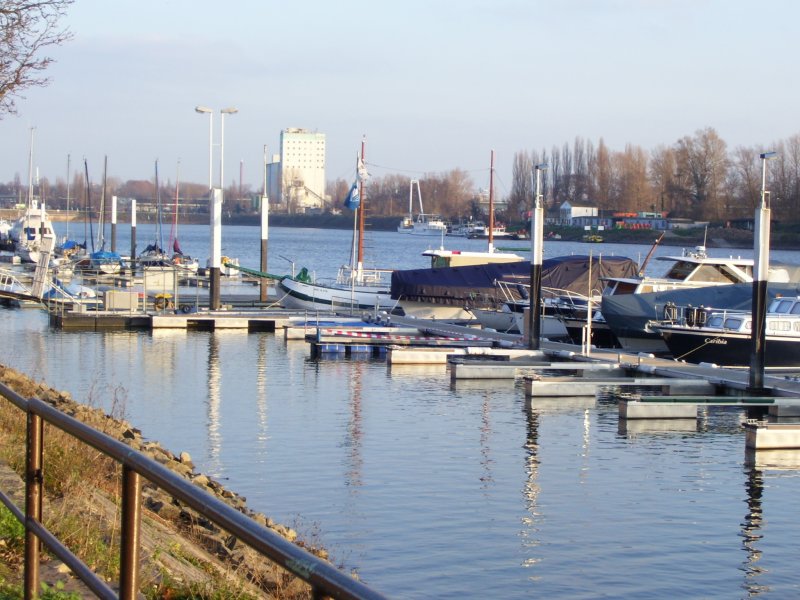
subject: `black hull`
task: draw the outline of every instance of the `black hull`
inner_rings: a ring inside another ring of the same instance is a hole
[[[591,330],[591,343],[598,348],[619,348],[621,347],[616,337],[606,323],[593,323]],[[573,344],[581,345],[582,341],[583,331],[587,321],[578,319],[564,318],[563,321]]]
[[[694,363],[708,362],[723,366],[733,366],[746,367],[751,365],[752,342],[749,335],[695,330],[676,330],[662,329],[662,336],[674,358]],[[764,354],[766,367],[800,367],[800,339],[775,338],[767,336]]]
[[[612,332],[621,340],[639,340],[659,345],[659,334],[648,330],[648,322],[664,320],[664,306],[668,301],[680,306],[690,306],[732,310],[750,311],[752,300],[752,283],[724,285],[636,294],[609,295],[602,298],[601,311]],[[793,296],[798,294],[798,284],[789,284],[769,283],[767,291],[767,303],[778,295]]]

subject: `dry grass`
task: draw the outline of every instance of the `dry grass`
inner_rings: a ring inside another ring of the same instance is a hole
[[[55,427],[45,424],[43,468],[45,498],[43,520],[47,528],[98,575],[111,582],[119,581],[120,513],[121,465]],[[247,547],[237,546],[234,562],[222,562],[211,552],[204,552],[204,531],[199,518],[184,519],[179,527],[145,510],[143,522],[141,589],[147,598],[209,598],[242,599],[266,597],[277,598],[311,598],[308,586]],[[0,462],[10,466],[20,477],[24,474],[26,425],[24,413],[0,396]],[[9,370],[0,367],[0,380],[24,397],[41,396],[41,387],[23,378],[9,376]],[[6,544],[0,551],[0,561],[13,570],[21,564],[22,545]],[[124,407],[124,400],[114,404],[120,412]],[[125,398],[123,391],[117,390],[118,398]],[[90,424],[102,430],[102,422]],[[0,582],[5,578],[0,570]]]

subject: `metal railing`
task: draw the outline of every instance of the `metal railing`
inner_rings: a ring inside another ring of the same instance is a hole
[[[27,420],[25,486],[25,511],[20,510],[4,491],[0,489],[0,500],[25,527],[24,580],[25,599],[35,598],[39,590],[40,541],[100,598],[132,600],[138,596],[142,477],[184,503],[270,560],[310,585],[314,598],[379,599],[383,596],[267,528],[138,451],[68,415],[37,398],[27,399],[0,383],[0,395],[25,412]],[[119,595],[42,525],[44,421],[99,451],[122,465],[122,479]]]

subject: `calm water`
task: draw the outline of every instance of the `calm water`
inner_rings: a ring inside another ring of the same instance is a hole
[[[521,384],[499,382],[451,386],[445,367],[390,369],[379,360],[311,360],[305,342],[284,342],[280,335],[233,332],[74,333],[49,330],[45,316],[36,310],[0,310],[0,334],[5,341],[4,363],[109,411],[115,404],[149,438],[176,452],[188,450],[200,470],[247,497],[249,507],[297,528],[302,535],[329,549],[335,562],[387,595],[398,598],[675,598],[800,597],[800,573],[796,566],[800,525],[796,510],[800,476],[795,468],[752,468],[746,464],[740,411],[714,409],[697,422],[620,429],[616,404],[607,397],[526,402]],[[343,231],[276,229],[270,232],[270,272],[290,272],[291,261],[330,276],[348,259],[349,234]],[[373,234],[368,250],[371,266],[426,267],[420,251],[437,242],[387,232]],[[223,230],[223,254],[238,257],[242,265],[258,266],[259,228],[234,227]],[[648,247],[551,243],[545,256],[602,250],[639,259]],[[204,259],[208,254],[205,227],[181,227],[183,250]],[[447,248],[482,249],[486,242],[446,239]],[[794,253],[774,254],[777,259],[800,261]],[[149,242],[141,224],[137,235],[141,244]],[[121,250],[129,244],[120,230]],[[508,246],[523,247],[530,242],[509,242]],[[661,255],[680,251],[661,247]]]

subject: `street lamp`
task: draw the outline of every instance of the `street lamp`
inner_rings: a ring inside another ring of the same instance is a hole
[[[224,108],[220,110],[221,115],[220,152],[220,189],[224,189],[224,168],[223,164],[224,158],[224,118],[226,114],[234,114],[238,112],[237,108],[230,107],[228,108]]]
[[[210,108],[202,106],[198,106],[194,109],[197,113],[209,115],[209,189],[212,189],[212,173],[213,151],[213,112]]]

